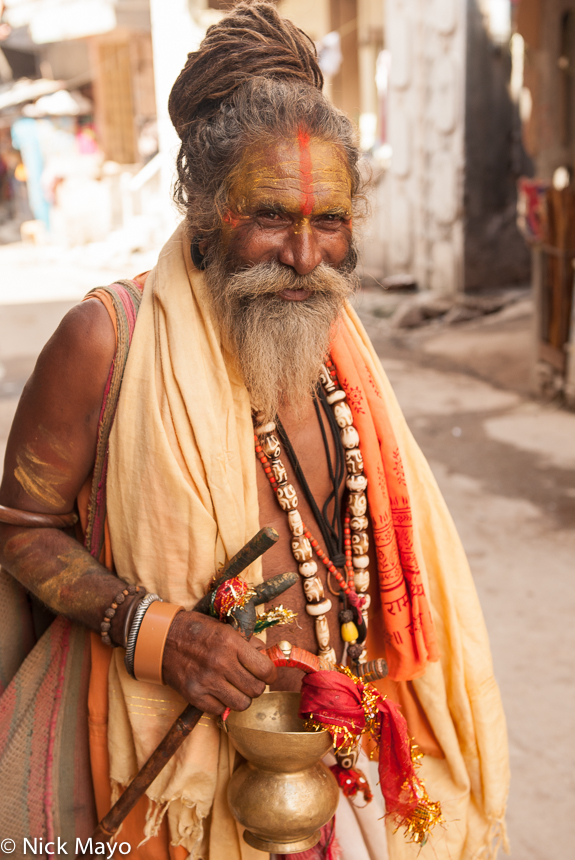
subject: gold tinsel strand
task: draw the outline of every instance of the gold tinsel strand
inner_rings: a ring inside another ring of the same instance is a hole
[[[357,730],[355,735],[346,728],[332,724],[319,723],[312,713],[304,722],[304,728],[309,731],[330,731],[334,740],[335,753],[349,753],[356,747],[359,736],[369,733],[374,741],[378,743],[379,712],[377,704],[380,699],[386,699],[370,684],[364,684],[361,699],[366,721],[365,727]],[[395,832],[404,826],[406,840],[423,847],[426,843],[433,828],[444,821],[440,802],[432,802],[429,798],[424,783],[419,777],[415,776],[413,781],[405,780],[404,787],[407,792],[415,787],[419,802],[411,814],[400,821]],[[415,767],[420,767],[423,756],[416,744],[411,740],[411,757]],[[357,685],[363,682],[347,668],[343,666],[337,666],[338,671],[346,675]],[[377,751],[373,750],[369,758],[375,757]]]
[[[414,843],[423,847],[426,843],[429,837],[431,830],[438,824],[444,822],[440,802],[431,802],[424,789],[424,796],[411,815],[403,819],[397,828],[395,832],[403,826],[405,829],[405,837],[408,842]]]
[[[262,617],[266,619],[266,620],[275,624],[282,624],[282,625],[290,623],[297,618],[297,613],[293,612],[293,611],[283,607],[282,604],[263,613]]]
[[[263,613],[257,617],[255,632],[260,632],[268,627],[284,625],[291,623],[297,618],[297,613],[283,607],[282,604]]]
[[[427,793],[423,780],[416,776],[413,782],[419,800],[418,804],[411,814],[400,821],[395,832],[401,828],[405,828],[405,837],[408,842],[417,844],[423,847],[426,843],[433,828],[444,821],[440,801],[432,802]],[[411,744],[411,757],[415,767],[421,767],[423,755],[412,739]],[[406,791],[410,789],[410,784],[407,779],[404,785]]]

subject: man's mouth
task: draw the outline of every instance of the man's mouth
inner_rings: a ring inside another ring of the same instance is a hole
[[[302,289],[285,289],[278,294],[286,301],[302,301],[308,299],[311,295],[311,291]]]

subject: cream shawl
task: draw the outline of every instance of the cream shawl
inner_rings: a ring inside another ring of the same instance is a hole
[[[147,281],[130,352],[110,445],[108,513],[114,563],[119,576],[160,594],[166,600],[190,607],[201,597],[213,573],[259,529],[256,471],[249,397],[231,355],[225,353],[205,297],[205,280],[192,264],[184,231],[181,226],[167,243]],[[505,724],[481,611],[461,544],[427,464],[412,437],[379,362],[355,313],[348,307],[342,319],[381,390],[401,450],[412,502],[418,557],[432,608],[442,657],[414,684],[446,759],[427,759],[423,766],[430,797],[443,801],[446,823],[419,855],[452,860],[492,855],[492,847],[502,835],[508,780]],[[147,792],[151,802],[146,834],[154,833],[167,812],[172,840],[203,860],[235,860],[262,857],[244,844],[226,806],[225,793],[234,755],[213,719],[205,717]],[[110,668],[109,745],[112,786],[116,792],[134,776],[185,704],[170,688],[139,683],[128,677],[122,662],[123,652],[116,651]],[[389,835],[392,860],[417,854],[399,835]],[[261,564],[255,564],[246,574],[252,582],[261,581]]]

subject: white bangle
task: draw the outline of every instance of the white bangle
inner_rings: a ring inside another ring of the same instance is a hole
[[[125,659],[124,659],[126,670],[131,677],[135,678],[134,669],[134,655],[138,634],[145,614],[150,605],[156,601],[163,602],[159,595],[152,593],[148,593],[141,601],[137,608],[128,634],[126,648]]]

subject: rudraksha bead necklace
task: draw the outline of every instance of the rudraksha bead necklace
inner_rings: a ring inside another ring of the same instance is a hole
[[[290,530],[292,535],[291,548],[299,570],[307,603],[306,611],[315,620],[315,631],[320,655],[326,659],[336,662],[335,650],[330,645],[329,627],[326,616],[332,606],[331,600],[325,597],[323,585],[317,574],[317,564],[313,559],[313,551],[335,578],[347,601],[361,613],[366,624],[370,598],[368,591],[370,578],[369,569],[369,545],[366,490],[367,486],[362,456],[359,446],[359,435],[353,423],[353,417],[344,391],[339,385],[332,362],[328,359],[322,369],[320,381],[339,428],[342,442],[345,451],[347,500],[344,523],[345,577],[335,566],[306,527],[298,510],[298,498],[295,488],[288,481],[287,472],[281,458],[280,442],[275,434],[276,424],[272,422],[261,424],[255,415],[255,450],[283,511],[287,513]],[[348,653],[356,660],[360,660],[363,647],[355,644],[357,630],[344,609],[341,620],[341,638],[351,646]]]

